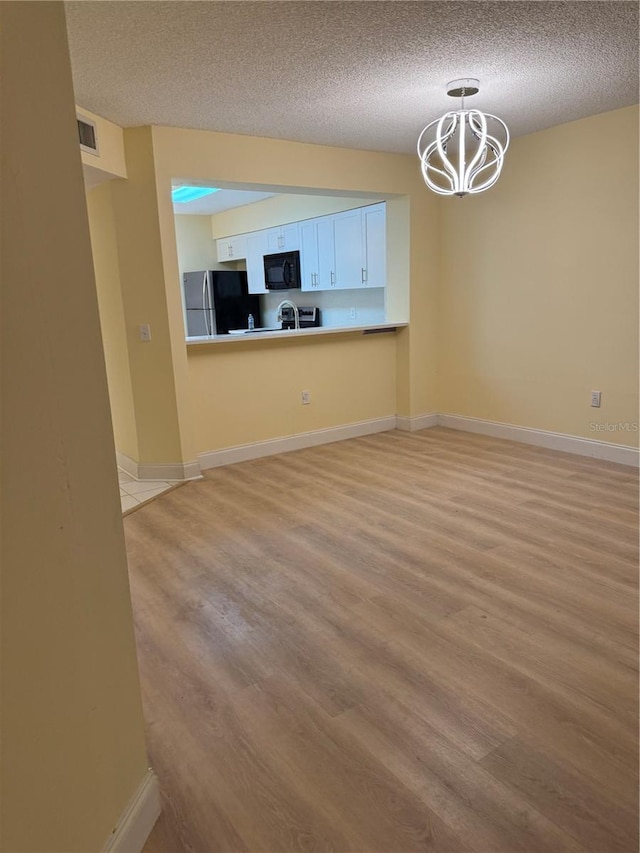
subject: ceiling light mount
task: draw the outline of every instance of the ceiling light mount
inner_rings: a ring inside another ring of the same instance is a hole
[[[447,95],[461,99],[461,109],[450,111],[425,127],[418,138],[417,149],[424,181],[431,190],[441,195],[456,195],[460,197],[481,192],[493,186],[501,173],[505,153],[509,144],[509,132],[505,123],[496,116],[473,109],[465,109],[464,99],[479,92],[479,81],[475,78],[459,78],[447,84]]]
[[[475,78],[459,78],[448,83],[446,91],[450,97],[459,98],[469,97],[478,93],[479,89],[479,80]]]

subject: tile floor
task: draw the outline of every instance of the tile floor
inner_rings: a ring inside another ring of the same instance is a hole
[[[140,505],[152,498],[171,488],[178,481],[166,481],[154,480],[138,481],[123,471],[119,470],[118,474],[119,478],[121,505],[123,513]]]

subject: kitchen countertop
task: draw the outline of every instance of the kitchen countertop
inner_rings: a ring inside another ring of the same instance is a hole
[[[301,329],[247,332],[243,334],[232,334],[204,337],[193,337],[185,339],[188,347],[207,345],[222,345],[267,339],[288,339],[302,337],[337,334],[353,333],[370,334],[378,332],[390,332],[409,325],[405,322],[387,322],[370,325],[362,325],[338,327],[316,327]]]

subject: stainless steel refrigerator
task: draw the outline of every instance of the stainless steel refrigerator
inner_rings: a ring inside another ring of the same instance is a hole
[[[218,271],[204,270],[184,273],[183,282],[187,337],[197,337],[226,334],[232,329],[247,328],[249,315],[253,316],[256,328],[261,325],[261,318],[259,296],[248,293],[247,276],[244,271]]]

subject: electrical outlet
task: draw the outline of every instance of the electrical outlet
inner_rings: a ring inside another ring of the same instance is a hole
[[[601,403],[601,392],[591,390],[591,407],[600,407]]]
[[[310,404],[311,400],[311,396],[310,391],[306,390],[305,390],[301,392],[301,401],[303,405],[305,405]]]
[[[151,341],[151,330],[149,324],[144,324],[139,326],[139,337],[141,341],[146,342]]]
[[[355,307],[351,307],[350,312],[350,319],[355,320],[357,316],[357,311]]]

